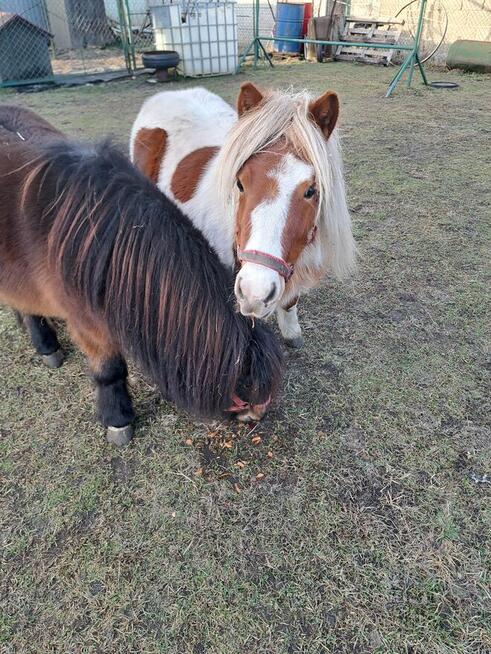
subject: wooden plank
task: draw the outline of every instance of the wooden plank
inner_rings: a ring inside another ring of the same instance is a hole
[[[392,57],[394,50],[386,50],[379,48],[373,49],[357,46],[356,43],[372,43],[378,45],[396,45],[399,40],[402,30],[394,27],[405,23],[382,19],[363,19],[352,17],[348,17],[343,31],[342,40],[349,42],[345,45],[338,46],[334,59],[357,61],[367,63],[388,65]]]
[[[390,24],[391,25],[404,25],[404,21],[400,21],[392,20],[391,18],[385,19],[364,18],[352,17],[345,17],[345,22],[347,23],[351,22],[365,24],[369,24],[374,23],[378,25]]]

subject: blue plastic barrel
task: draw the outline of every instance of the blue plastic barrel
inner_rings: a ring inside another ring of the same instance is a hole
[[[274,49],[278,52],[284,52],[297,53],[301,52],[302,44],[293,42],[282,41],[280,37],[285,37],[298,39],[302,39],[302,33],[304,10],[304,4],[294,4],[279,2],[277,5],[277,9],[275,29],[275,36],[279,39],[274,41]]]

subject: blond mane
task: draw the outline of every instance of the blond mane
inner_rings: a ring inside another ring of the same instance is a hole
[[[346,277],[356,266],[356,248],[351,229],[351,221],[347,207],[340,145],[337,130],[333,132],[327,142],[321,131],[313,121],[309,113],[309,103],[314,99],[306,92],[289,92],[269,92],[257,107],[247,112],[237,121],[228,134],[217,160],[217,186],[220,202],[235,215],[238,198],[236,183],[237,174],[251,156],[265,150],[282,137],[286,138],[300,156],[311,164],[314,168],[319,194],[319,206],[317,220],[319,228],[322,254],[317,264],[325,273],[328,269],[338,278]]]

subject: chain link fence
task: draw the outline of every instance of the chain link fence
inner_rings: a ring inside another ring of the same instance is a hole
[[[466,39],[484,41],[491,41],[491,6],[488,0],[428,0],[423,25],[421,48],[423,59],[430,54],[439,46],[429,61],[436,65],[445,65],[449,46],[457,39]],[[418,0],[409,3],[409,0],[352,0],[350,10],[353,15],[365,17],[394,17],[405,22],[400,41],[402,43],[410,43],[414,36],[417,20]]]
[[[449,45],[458,39],[467,39],[483,41],[491,41],[491,7],[490,0],[427,0],[421,43],[421,51],[423,59],[431,55],[428,61],[436,65],[445,65]],[[337,0],[337,4],[342,6],[345,14],[362,18],[385,19],[393,19],[404,23],[399,41],[403,45],[412,44],[415,34],[420,0],[365,0]],[[253,4],[248,0],[238,0],[237,8],[238,26],[239,50],[243,50],[252,41],[253,29]],[[273,34],[277,7],[276,2],[260,0],[260,34],[269,36]],[[329,15],[331,5],[324,0],[314,0],[313,5],[313,17]],[[403,52],[395,52],[392,62],[399,63],[404,57]],[[272,49],[274,45],[265,43],[266,49]]]
[[[0,84],[4,86],[50,81],[73,80],[80,76],[101,75],[112,72],[126,70],[127,58],[121,35],[121,22],[118,13],[108,13],[105,0],[0,0]]]
[[[103,79],[105,75],[141,66],[140,52],[155,49],[155,39],[150,8],[157,0],[0,0],[0,85],[24,84],[39,81],[53,81],[95,75]],[[491,40],[491,9],[486,0],[428,0],[422,38],[423,57],[440,45],[431,62],[444,65],[449,45],[457,39]],[[348,14],[366,18],[393,18],[404,21],[400,42],[407,45],[414,36],[419,0],[336,0]],[[235,7],[239,55],[253,39],[253,0],[237,0]],[[273,34],[278,4],[272,0],[261,0],[259,8],[260,33],[269,36]],[[313,17],[326,15],[326,0],[314,0]],[[184,8],[194,0],[181,0]]]

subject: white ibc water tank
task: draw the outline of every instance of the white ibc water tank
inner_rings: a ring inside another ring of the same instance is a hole
[[[197,76],[230,74],[236,71],[238,57],[237,34],[237,26],[235,12],[235,2],[216,2],[160,3],[156,0],[149,1],[154,31],[155,46],[157,50],[174,50],[179,53],[181,61],[178,71],[187,76]]]

